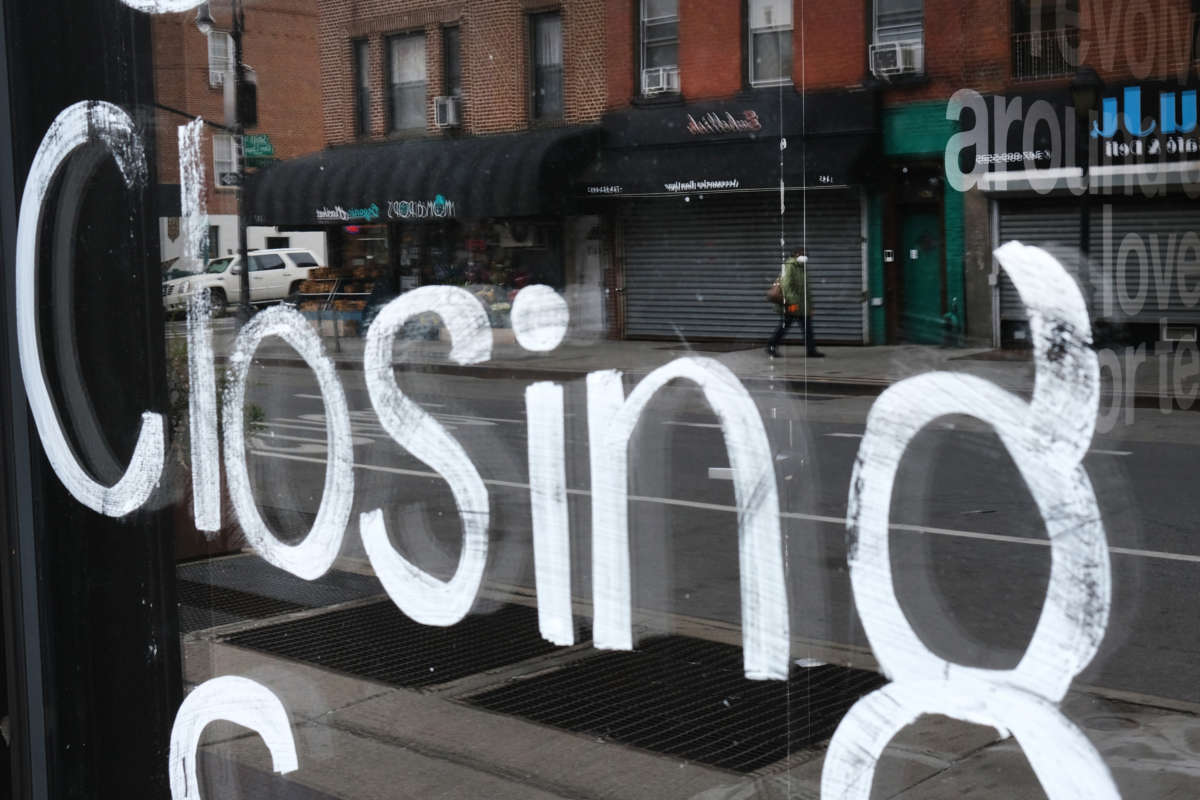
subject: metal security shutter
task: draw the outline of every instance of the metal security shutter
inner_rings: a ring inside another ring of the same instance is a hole
[[[1200,238],[1200,209],[1194,201],[1177,197],[1166,200],[1146,200],[1093,206],[1090,231],[1094,300],[1092,313],[1095,319],[1158,324],[1161,320],[1200,322]],[[1123,242],[1127,251],[1125,259],[1120,258]]]
[[[640,337],[766,339],[779,318],[776,309],[764,301],[765,292],[780,270],[780,224],[778,195],[725,195],[645,201],[628,206],[623,214],[627,336]],[[861,344],[864,336],[861,206],[856,192],[812,191],[807,202],[807,246],[817,340]],[[802,195],[789,193],[783,229],[788,249],[802,243],[805,224]]]
[[[1080,209],[1078,200],[1047,203],[1027,200],[1023,201],[1007,201],[999,205],[999,243],[1018,241],[1043,248],[1052,254],[1074,275],[1079,276],[1080,254]],[[1006,274],[1001,273],[999,281],[999,310],[1001,320],[1023,320],[1027,318],[1025,308],[1013,284]],[[1090,300],[1090,287],[1081,284],[1085,299]]]

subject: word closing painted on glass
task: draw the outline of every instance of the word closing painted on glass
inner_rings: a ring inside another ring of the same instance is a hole
[[[821,795],[832,798],[867,798],[880,754],[893,735],[923,713],[939,713],[1014,733],[1050,798],[1118,798],[1109,770],[1093,747],[1057,707],[1072,680],[1095,655],[1107,627],[1111,582],[1103,525],[1081,459],[1092,437],[1099,402],[1097,357],[1090,351],[1090,324],[1080,292],[1058,261],[1040,249],[1009,243],[995,253],[1028,308],[1038,376],[1029,403],[977,377],[944,373],[920,376],[893,386],[874,404],[850,484],[849,555],[854,598],[882,671],[894,682],[859,701],[840,724],[826,758]],[[888,554],[888,518],[893,478],[910,440],[926,425],[948,414],[970,414],[993,425],[1033,493],[1052,542],[1051,580],[1039,623],[1024,657],[1013,671],[983,670],[947,662],[931,652],[911,628],[897,600]],[[234,512],[263,559],[308,580],[326,573],[341,546],[354,494],[349,416],[343,389],[318,337],[300,313],[283,307],[265,311],[239,333],[230,365],[224,417],[225,460]],[[751,679],[786,679],[790,645],[776,481],[765,428],[747,389],[719,361],[683,357],[649,374],[626,398],[619,371],[599,371],[588,376],[588,434],[592,470],[594,642],[600,648],[631,649],[627,483],[628,443],[642,411],[658,390],[676,378],[696,382],[718,418],[730,458],[738,507],[744,670]],[[391,366],[391,342],[406,320],[420,313],[437,313],[451,334],[453,360],[464,365],[490,359],[491,329],[479,303],[463,289],[430,285],[391,301],[369,332],[363,363],[371,402],[389,436],[448,481],[463,523],[464,541],[457,571],[447,583],[437,580],[393,551],[379,509],[360,515],[364,547],[390,598],[412,618],[429,625],[452,625],[467,615],[482,582],[489,523],[487,489],[459,443],[400,391]],[[129,184],[145,175],[144,153],[132,119],[115,105],[92,102],[72,105],[57,117],[36,153],[21,202],[16,265],[18,343],[23,378],[40,439],[55,472],[75,498],[98,513],[122,518],[144,505],[161,479],[164,443],[162,415],[146,412],[128,471],[114,486],[106,487],[87,474],[71,450],[46,384],[36,321],[37,241],[46,195],[63,162],[76,148],[97,141],[109,149]],[[247,478],[242,413],[247,373],[258,343],[273,334],[294,347],[317,376],[326,410],[329,460],[322,502],[312,529],[299,545],[283,544],[258,516]],[[541,631],[554,644],[572,644],[562,386],[538,382],[526,394],[536,577]],[[270,689],[243,678],[225,675],[202,684],[182,703],[173,728],[170,757],[172,797],[198,797],[194,766],[200,733],[209,722],[226,719],[254,730],[268,745],[276,772],[291,772],[300,766],[286,711]],[[513,324],[519,343],[531,350],[554,349],[567,330],[567,305],[553,290],[538,286],[524,288],[514,301]],[[198,389],[208,396],[191,405],[193,458],[211,465],[218,447],[212,382],[203,380]],[[198,375],[212,369],[210,317],[203,301],[188,307],[189,370]],[[189,0],[124,0],[149,13],[179,12],[197,5]],[[197,508],[197,527],[210,530],[215,517],[211,493],[205,508]]]

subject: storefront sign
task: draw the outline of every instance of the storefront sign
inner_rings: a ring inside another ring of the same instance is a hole
[[[679,193],[684,192],[727,190],[740,188],[740,181],[736,179],[721,179],[717,180],[705,179],[703,180],[675,181],[664,184],[664,189],[669,192]]]
[[[717,134],[746,133],[757,132],[763,128],[756,110],[748,109],[741,112],[740,116],[736,117],[728,111],[723,114],[712,112],[695,117],[691,114],[687,114],[687,131],[694,136],[700,136]]]
[[[248,134],[243,137],[244,155],[246,159],[267,159],[275,156],[275,150],[268,134]]]
[[[379,208],[376,204],[363,208],[352,208],[347,210],[340,206],[318,208],[315,213],[316,218],[320,221],[347,222],[355,220],[360,220],[368,223],[377,220],[381,214]]]
[[[1157,117],[1142,117],[1142,86],[1125,87],[1121,101],[1116,96],[1103,98],[1101,120],[1092,123],[1090,137],[1104,141],[1103,155],[1110,159],[1135,156],[1183,155],[1200,153],[1200,140],[1195,136],[1188,136],[1197,130],[1197,93],[1193,90],[1179,92],[1160,91]],[[1116,140],[1122,133],[1127,141]]]
[[[455,202],[446,200],[442,195],[437,195],[433,201],[394,200],[388,203],[388,219],[438,219],[451,218],[456,216]]]

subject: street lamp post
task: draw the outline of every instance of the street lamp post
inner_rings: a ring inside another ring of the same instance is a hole
[[[244,9],[243,0],[231,0],[231,29],[229,33],[233,46],[232,92],[233,96],[232,119],[227,119],[226,124],[233,132],[237,191],[239,200],[238,217],[238,252],[241,269],[239,280],[241,299],[238,309],[239,324],[245,324],[251,316],[250,287],[246,221],[248,209],[245,175],[244,142],[245,129],[241,105],[242,101],[243,61],[242,36],[244,28]],[[195,22],[198,29],[207,37],[214,27],[208,1],[199,6]]]

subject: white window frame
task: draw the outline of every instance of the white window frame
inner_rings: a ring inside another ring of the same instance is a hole
[[[232,71],[234,57],[232,36],[226,31],[211,30],[208,35],[208,56],[209,84],[211,88],[223,87],[226,74]],[[217,42],[224,42],[224,55],[220,54],[215,44]]]
[[[220,176],[223,172],[236,172],[238,156],[237,143],[238,137],[231,134],[213,134],[212,141],[213,176],[214,187],[220,190],[237,190],[236,186],[221,185]],[[226,154],[228,154],[228,158],[223,158]],[[227,169],[222,166],[228,165]]]
[[[674,65],[660,65],[653,67],[648,66],[649,60],[648,25],[659,24],[672,22],[676,23],[676,34],[674,42],[677,49],[679,44],[678,31],[679,17],[677,0],[674,14],[655,17],[647,17],[648,0],[639,0],[639,92],[643,97],[647,94],[645,87],[645,74],[650,69],[675,70],[676,81],[676,88],[664,90],[655,94],[671,94],[678,93],[678,56]],[[655,42],[655,46],[670,45],[669,41]]]
[[[428,61],[429,55],[427,38],[423,29],[391,35],[384,41],[387,49],[386,68],[386,84],[388,103],[388,121],[387,125],[389,133],[402,133],[426,130],[429,98],[428,89]],[[395,43],[403,40],[420,41],[421,57],[421,71],[419,80],[413,80],[393,82],[393,75],[395,71],[395,58],[394,47]],[[421,124],[403,127],[396,127],[397,111],[393,87],[414,88],[418,86],[422,87],[421,96]]]
[[[792,18],[788,20],[786,24],[755,25],[753,17],[753,0],[750,2],[750,18],[747,30],[748,73],[750,85],[754,87],[764,87],[789,85],[793,82],[791,74],[773,78],[761,79],[757,78],[755,72],[755,37],[762,34],[773,33],[792,32],[794,28],[794,11],[791,0],[788,0],[789,10],[792,14]],[[794,66],[794,49],[792,55]]]
[[[877,44],[911,41],[920,41],[923,47],[924,41],[924,0],[921,3],[919,30],[917,24],[913,23],[896,26],[889,26],[881,29],[879,22],[880,14],[880,7],[886,0],[872,0],[872,43]]]

